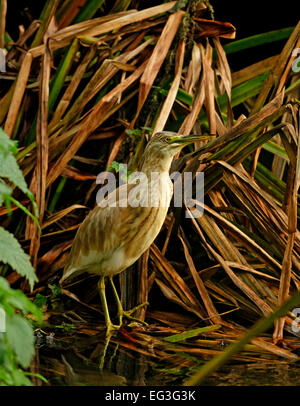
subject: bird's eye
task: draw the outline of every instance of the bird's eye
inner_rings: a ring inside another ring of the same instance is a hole
[[[165,143],[166,141],[167,143],[171,141],[171,138],[170,137],[166,137],[165,139]]]

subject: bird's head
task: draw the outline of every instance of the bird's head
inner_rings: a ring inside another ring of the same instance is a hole
[[[157,148],[173,156],[177,154],[183,147],[194,142],[202,141],[208,137],[201,135],[181,135],[177,133],[170,131],[162,131],[153,135],[147,146],[153,148]]]
[[[154,169],[155,165],[160,166],[166,168],[170,166],[173,157],[185,146],[192,143],[205,140],[212,137],[200,135],[180,135],[177,133],[169,131],[162,131],[154,134],[146,146],[142,160],[142,164],[141,166],[144,170],[149,167]]]
[[[183,147],[187,145],[198,141],[202,141],[208,138],[207,136],[199,135],[180,135],[177,133],[169,131],[162,131],[154,134],[151,139],[148,143],[146,148],[145,153],[151,154],[153,157],[158,156],[166,155],[172,157],[178,153]]]

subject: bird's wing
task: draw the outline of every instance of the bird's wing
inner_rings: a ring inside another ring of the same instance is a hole
[[[105,207],[96,206],[88,215],[80,226],[74,239],[69,257],[67,259],[64,272],[64,279],[70,275],[81,270],[90,269],[94,266],[100,267],[102,262],[113,254],[126,240],[131,231],[132,225],[141,208],[123,207],[120,203],[122,199],[120,197],[121,188],[117,188],[117,194],[113,196],[109,195],[107,202],[110,204]],[[116,207],[111,207],[113,202],[114,198],[116,202]],[[132,186],[128,185],[128,194]]]

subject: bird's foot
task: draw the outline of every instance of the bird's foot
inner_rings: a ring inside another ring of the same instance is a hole
[[[112,332],[117,331],[120,329],[122,324],[116,325],[110,322],[106,323],[106,336],[111,336]]]
[[[141,324],[145,326],[149,326],[147,325],[149,324],[144,321],[134,317],[130,315],[127,315],[125,311],[124,315],[127,319],[133,321],[128,325],[131,327],[138,326],[136,325]]]
[[[122,325],[122,321],[123,317],[128,318],[126,319],[130,320],[135,323],[129,323],[132,326],[137,324],[134,324],[137,323],[145,325],[143,326],[148,326],[148,324],[144,321],[139,319],[132,316],[133,313],[139,309],[149,304],[148,302],[143,302],[145,303],[140,304],[129,310],[127,310],[121,309],[119,313],[120,325]]]

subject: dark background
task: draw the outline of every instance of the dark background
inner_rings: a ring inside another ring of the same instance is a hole
[[[267,0],[255,1],[211,0],[211,3],[214,8],[216,20],[232,23],[236,28],[236,39],[240,39],[248,36],[296,25],[299,19],[299,1],[289,1],[279,2]],[[9,0],[7,13],[8,21],[8,32],[16,39],[18,32],[18,25],[23,24],[26,28],[30,22],[30,15],[34,18],[38,18],[45,2],[46,1],[26,0]],[[278,54],[284,45],[285,40],[275,42],[275,43],[257,47],[247,51],[242,51],[235,55],[229,55],[228,60],[233,71],[237,70],[272,55]],[[154,1],[144,0],[144,7],[150,7],[162,3],[162,0],[156,0]],[[109,9],[114,2],[112,0],[107,0],[106,4]],[[231,40],[221,40],[225,44]]]
[[[283,28],[295,26],[299,22],[300,12],[299,1],[287,1],[279,2],[266,0],[256,1],[239,1],[227,0],[229,1],[212,0],[215,12],[215,20],[227,21],[233,24],[236,29],[236,39],[241,39],[249,36],[258,34]],[[280,53],[287,39],[281,41],[277,41],[271,44],[256,47],[246,51],[242,51],[235,55],[228,55],[228,60],[232,69],[237,70],[270,56]],[[224,43],[229,41],[222,41]]]

